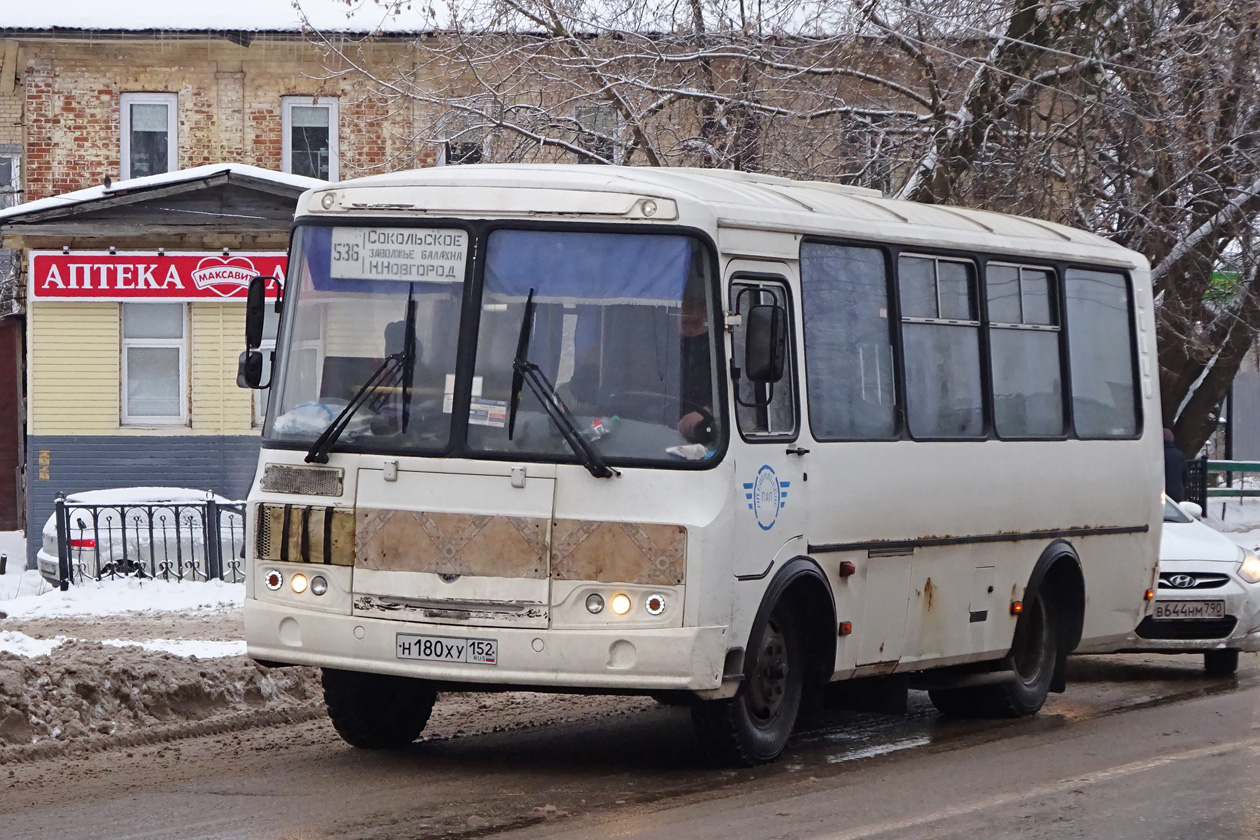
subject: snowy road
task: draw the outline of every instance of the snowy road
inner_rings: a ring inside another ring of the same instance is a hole
[[[1247,655],[1238,679],[1207,680],[1198,657],[1118,657],[1073,659],[1070,692],[1053,698],[1039,718],[1017,721],[962,723],[944,721],[918,693],[904,716],[843,712],[798,737],[777,765],[739,771],[709,769],[698,761],[685,713],[641,699],[524,695],[441,699],[428,740],[394,754],[367,754],[344,747],[324,720],[13,765],[0,800],[0,822],[7,838],[217,838],[237,840],[469,837],[584,838],[887,837],[1256,837],[1260,733],[1260,659]]]

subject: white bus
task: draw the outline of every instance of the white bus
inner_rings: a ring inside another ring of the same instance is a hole
[[[544,165],[445,167],[348,181],[307,192],[299,202],[273,368],[261,354],[262,280],[252,290],[241,384],[271,386],[260,461],[248,508],[250,536],[245,619],[249,655],[263,663],[320,666],[331,720],[348,743],[372,749],[411,743],[422,730],[439,691],[516,689],[647,694],[690,705],[700,739],[723,759],[751,764],[776,758],[792,732],[803,698],[834,680],[908,674],[947,715],[1030,715],[1064,685],[1065,656],[1079,646],[1123,639],[1146,614],[1155,582],[1161,506],[1161,430],[1149,265],[1138,255],[1085,232],[1003,214],[891,201],[869,190],[724,171]]]

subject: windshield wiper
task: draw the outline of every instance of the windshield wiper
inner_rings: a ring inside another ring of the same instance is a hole
[[[522,385],[527,384],[565,440],[584,466],[596,478],[607,478],[620,475],[619,471],[608,466],[590,443],[581,434],[571,412],[558,395],[555,387],[538,366],[529,361],[527,356],[534,305],[533,300],[534,289],[531,289],[525,307],[525,311],[518,339],[517,352],[513,362],[513,378],[508,421],[508,438],[512,439]]]
[[[531,288],[528,295],[518,336],[518,341],[513,363],[513,377],[511,387],[508,415],[508,439],[513,440],[516,416],[524,379],[522,370],[518,368],[518,362],[526,359],[532,328],[532,317],[534,309],[533,298],[535,289]]]
[[[389,379],[401,378],[402,418],[402,431],[406,430],[409,417],[409,384],[414,371],[416,338],[415,334],[416,304],[409,289],[403,350],[388,356],[356,392],[346,406],[312,444],[304,459],[308,463],[328,463],[328,453],[344,431],[357,410],[363,406],[371,395]]]

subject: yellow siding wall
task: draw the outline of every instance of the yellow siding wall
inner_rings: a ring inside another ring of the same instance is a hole
[[[197,434],[251,434],[252,391],[236,387],[237,359],[245,347],[244,338],[245,306],[241,303],[191,303],[190,387],[192,431]]]
[[[251,422],[252,392],[236,387],[236,359],[244,345],[244,306],[240,303],[188,303],[190,332],[188,380],[191,424],[187,426],[121,426],[120,421],[120,303],[42,302],[31,302],[28,313],[29,431],[30,435],[139,434],[255,435]]]
[[[31,302],[28,312],[28,409],[29,435],[102,434],[119,428],[120,329],[118,303]]]

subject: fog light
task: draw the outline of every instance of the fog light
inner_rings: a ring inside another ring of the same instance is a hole
[[[308,584],[307,578],[303,575],[299,573],[294,575],[291,579],[290,583],[292,590],[296,593],[300,594],[306,591]]]
[[[315,576],[310,583],[310,589],[312,593],[317,596],[320,596],[326,593],[328,589],[328,584],[325,578],[321,576]]]
[[[604,599],[597,593],[591,593],[585,600],[585,608],[592,614],[599,614],[604,608]]]
[[[648,614],[654,616],[660,615],[665,610],[665,599],[663,595],[659,594],[650,594],[645,601],[645,608]]]
[[[618,593],[612,597],[611,605],[613,612],[618,615],[626,615],[630,610],[632,605],[631,600],[625,593]]]
[[[269,590],[275,591],[280,589],[283,584],[283,575],[277,570],[270,570],[266,573],[265,580],[265,584]]]

